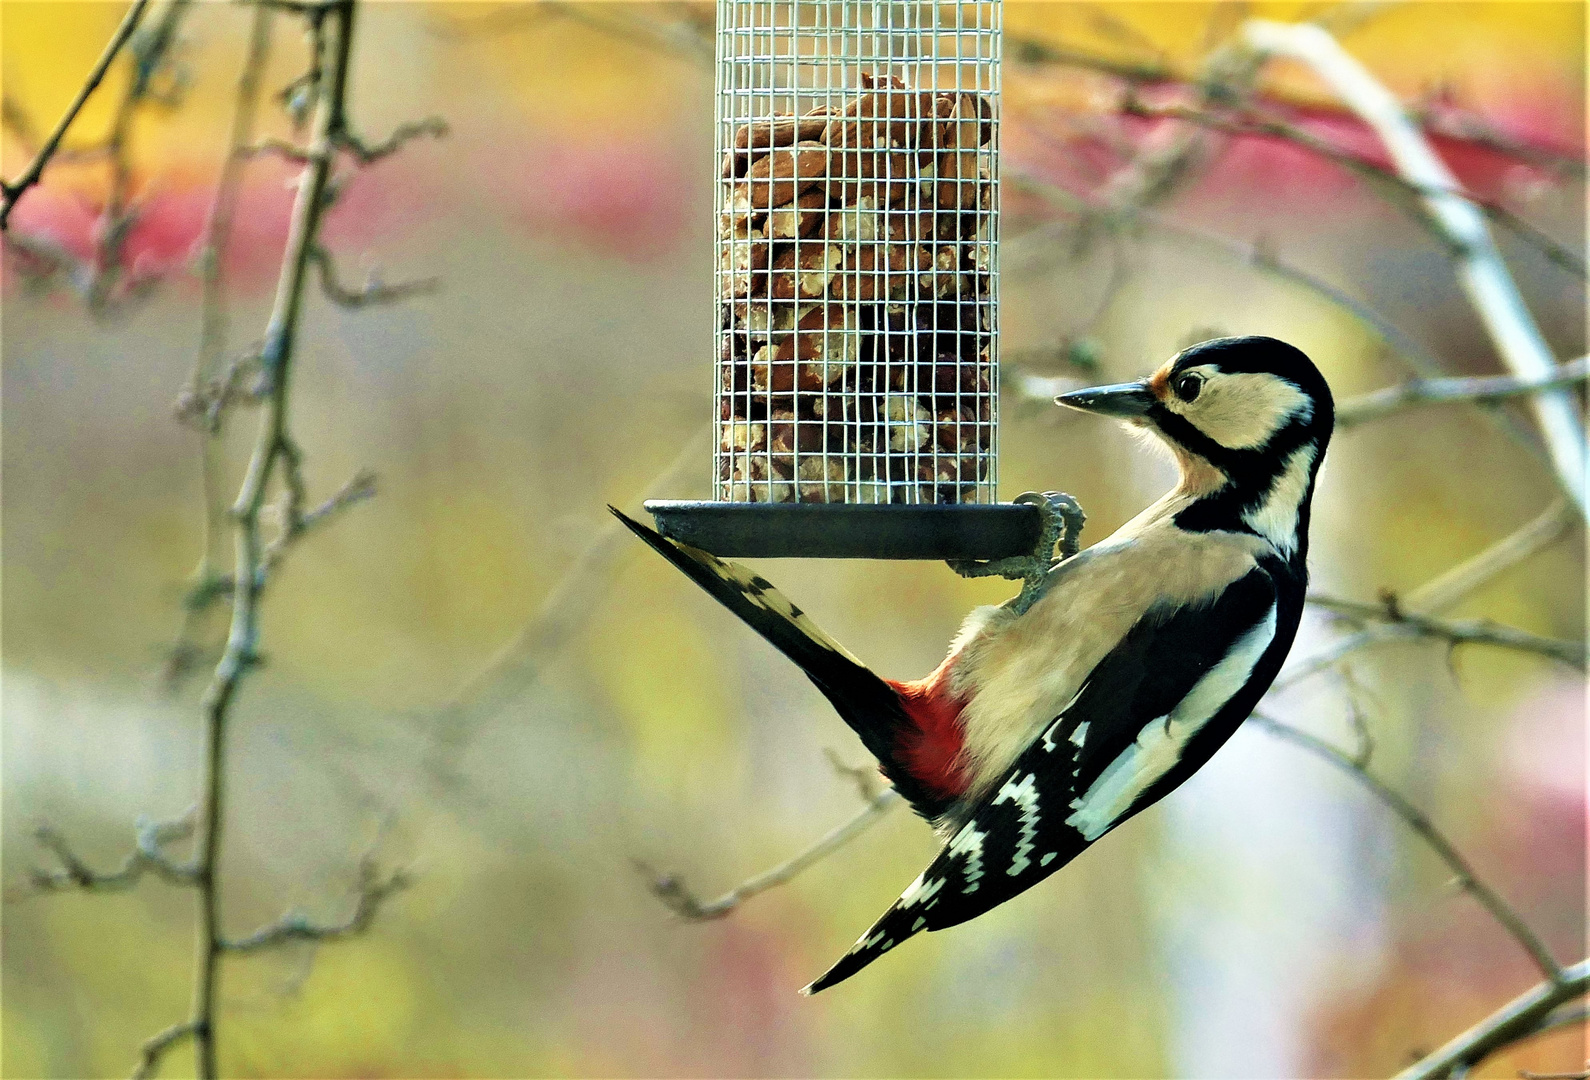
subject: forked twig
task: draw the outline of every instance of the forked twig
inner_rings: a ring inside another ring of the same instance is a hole
[[[39,149],[29,166],[17,180],[10,182],[0,181],[0,231],[8,227],[10,214],[22,194],[39,182],[46,166],[57,151],[64,136],[89,98],[101,83],[110,66],[137,29],[150,0],[134,0],[120,24],[85,81],[50,135]]]
[[[1394,1080],[1438,1080],[1465,1072],[1495,1051],[1536,1034],[1552,1022],[1554,1010],[1590,992],[1590,958],[1562,970],[1560,980],[1543,982],[1520,996],[1415,1064],[1397,1074]]]
[[[825,753],[838,775],[855,783],[865,804],[852,818],[831,830],[811,845],[766,871],[747,879],[715,899],[703,900],[696,896],[677,875],[657,872],[641,860],[634,860],[635,868],[646,878],[649,891],[678,916],[693,921],[705,921],[721,918],[731,913],[751,897],[788,882],[809,867],[845,845],[867,830],[903,799],[893,787],[881,785],[876,769],[869,766],[852,767],[845,764],[830,748]]]
[[[1311,734],[1262,712],[1254,712],[1249,720],[1268,732],[1304,748],[1350,775],[1418,835],[1452,871],[1459,887],[1471,894],[1516,941],[1550,982],[1557,983],[1564,977],[1563,971],[1543,942],[1512,907],[1474,871],[1473,867],[1427,816],[1398,792],[1374,776],[1360,759]]]
[[[1461,186],[1393,95],[1320,26],[1252,20],[1244,27],[1247,43],[1260,53],[1283,55],[1308,64],[1380,137],[1399,175],[1417,187],[1433,223],[1444,233],[1454,250],[1459,280],[1506,366],[1519,378],[1542,379],[1552,376],[1558,364],[1502,260],[1480,210],[1460,192]],[[1534,394],[1530,401],[1565,492],[1582,513],[1586,510],[1585,436],[1577,405],[1565,389]]]
[[[1492,404],[1513,398],[1571,386],[1590,378],[1590,357],[1582,357],[1559,366],[1551,376],[1541,379],[1526,379],[1515,376],[1480,376],[1434,379],[1417,379],[1343,401],[1336,407],[1336,429],[1344,429],[1422,406],[1457,403]]]

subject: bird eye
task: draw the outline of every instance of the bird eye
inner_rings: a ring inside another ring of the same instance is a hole
[[[1198,396],[1204,381],[1203,377],[1196,373],[1187,373],[1178,378],[1173,385],[1174,392],[1184,401],[1191,402]]]

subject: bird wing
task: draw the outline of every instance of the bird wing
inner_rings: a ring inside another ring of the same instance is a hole
[[[1027,747],[999,783],[970,813],[933,862],[838,963],[803,991],[811,994],[845,979],[910,936],[964,922],[1019,894],[1071,861],[1106,832],[1169,792],[1202,764],[1231,730],[1220,732],[1212,745],[1197,737],[1209,726],[1211,737],[1245,717],[1274,676],[1288,642],[1277,639],[1277,589],[1269,573],[1257,568],[1201,604],[1147,612],[1088,675],[1081,691]],[[1239,712],[1231,725],[1209,725],[1210,720]]]

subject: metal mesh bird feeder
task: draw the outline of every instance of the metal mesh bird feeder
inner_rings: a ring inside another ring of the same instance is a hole
[[[717,4],[715,213],[717,223],[714,502],[649,504],[664,532],[722,554],[985,558],[1011,553],[1037,526],[1031,508],[997,505],[998,149],[1001,3],[995,0],[721,0]]]

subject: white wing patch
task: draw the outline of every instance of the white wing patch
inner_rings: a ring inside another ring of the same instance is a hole
[[[991,806],[1013,800],[1021,809],[1019,826],[1020,834],[1012,864],[1006,872],[1012,876],[1018,875],[1031,865],[1030,855],[1035,845],[1039,820],[1039,801],[1035,775],[1029,772],[1019,783],[1012,781],[1006,783],[992,801]]]
[[[979,881],[983,874],[983,843],[986,833],[976,829],[974,824],[967,824],[955,837],[947,848],[948,854],[965,856],[963,893],[971,893],[977,890]]]
[[[1284,466],[1273,482],[1264,500],[1258,507],[1243,514],[1243,520],[1272,543],[1278,551],[1288,555],[1297,547],[1298,512],[1307,491],[1310,473],[1315,457],[1315,447],[1311,444],[1297,449],[1288,457]]]
[[[928,880],[924,871],[907,889],[896,904],[900,907],[911,907],[922,903],[931,908],[933,899],[943,887],[945,882],[943,878],[935,878]]]
[[[1055,732],[1061,725],[1065,719],[1066,713],[1076,704],[1089,684],[1085,681],[1060,711],[1055,720],[1044,733],[1042,740],[1045,751],[1052,752],[1055,748],[1052,738]],[[1073,733],[1071,740],[1077,746],[1081,745],[1078,734]],[[1083,722],[1080,729],[1085,731],[1087,723]]]
[[[1103,835],[1128,811],[1143,792],[1175,766],[1189,740],[1239,691],[1275,635],[1276,609],[1273,603],[1264,618],[1233,645],[1229,652],[1200,679],[1169,715],[1149,720],[1126,750],[1108,765],[1084,795],[1070,802],[1072,812],[1065,821],[1091,842]]]

